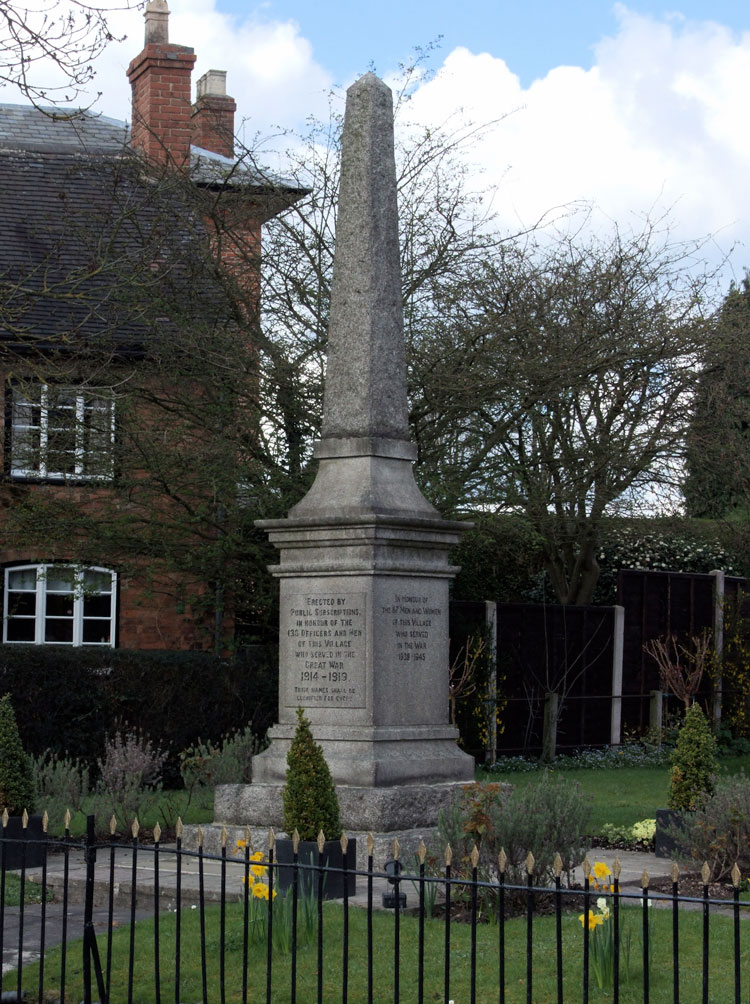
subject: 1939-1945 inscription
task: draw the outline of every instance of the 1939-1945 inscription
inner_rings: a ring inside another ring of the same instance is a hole
[[[287,692],[287,705],[307,707],[341,706],[358,708],[366,706],[365,669],[365,614],[366,598],[363,592],[331,594],[297,594],[290,596],[287,614],[287,650],[290,654],[291,671]]]
[[[434,637],[434,627],[435,619],[441,616],[441,608],[435,605],[429,596],[418,594],[394,594],[394,604],[382,607],[382,614],[391,617],[393,631],[395,636],[396,656],[398,662],[419,664],[426,662]]]

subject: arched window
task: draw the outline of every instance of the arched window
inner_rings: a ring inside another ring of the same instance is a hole
[[[89,645],[115,647],[116,591],[117,576],[115,572],[107,568],[49,564],[28,564],[6,568],[3,613],[3,643]]]

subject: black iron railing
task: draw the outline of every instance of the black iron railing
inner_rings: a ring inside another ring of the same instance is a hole
[[[136,824],[131,841],[96,839],[93,817],[88,817],[85,838],[9,835],[5,824],[0,837],[0,953],[3,959],[2,1000],[154,1001],[253,1002],[416,1002],[528,1004],[596,1001],[600,999],[677,1004],[682,1000],[740,1004],[750,985],[747,914],[740,875],[735,867],[729,900],[710,896],[710,869],[704,865],[700,895],[681,895],[675,866],[670,890],[654,891],[645,872],[637,888],[621,888],[618,867],[585,866],[581,886],[564,886],[561,861],[556,861],[554,885],[536,885],[533,855],[522,864],[523,882],[502,853],[489,874],[477,851],[467,860],[453,861],[448,847],[440,867],[431,867],[423,846],[410,867],[400,859],[398,844],[388,871],[375,871],[372,841],[368,841],[365,868],[357,868],[342,837],[343,896],[335,902],[326,900],[326,886],[336,868],[301,859],[295,846],[288,889],[277,888],[280,873],[273,836],[261,853],[242,840],[232,849],[224,839],[220,855],[183,847],[180,827],[174,844],[162,845],[157,827],[153,843],[141,842]],[[394,908],[379,906],[385,889]],[[352,896],[348,880],[354,875],[359,889]],[[407,910],[402,903],[404,891],[413,902]],[[54,901],[40,891],[53,887]]]

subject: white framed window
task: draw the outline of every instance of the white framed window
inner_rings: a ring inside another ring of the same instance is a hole
[[[6,568],[3,615],[3,642],[25,644],[65,644],[75,646],[90,645],[114,647],[115,643],[117,574],[108,568],[49,564],[30,564]]]
[[[10,414],[10,474],[14,478],[64,480],[111,480],[113,476],[114,436],[114,410],[112,401],[80,388],[43,384],[32,384],[12,387]]]

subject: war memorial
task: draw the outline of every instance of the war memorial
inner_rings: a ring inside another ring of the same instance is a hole
[[[297,707],[303,708],[336,782],[343,826],[349,832],[403,833],[435,825],[439,809],[454,799],[458,785],[473,780],[474,760],[457,747],[458,731],[448,724],[448,588],[457,568],[450,563],[450,549],[458,542],[461,525],[443,519],[421,493],[412,474],[417,451],[409,439],[391,91],[371,72],[352,85],[347,94],[322,434],[315,446],[317,477],[305,497],[283,519],[258,522],[279,552],[279,564],[271,570],[280,582],[280,670],[278,723],[269,731],[270,746],[253,761],[253,784],[220,786],[216,794],[214,827],[279,827],[287,751],[294,733]]]

